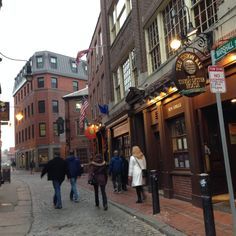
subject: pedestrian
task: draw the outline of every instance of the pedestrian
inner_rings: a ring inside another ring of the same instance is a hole
[[[16,163],[14,159],[11,164],[12,170],[15,171],[16,167]]]
[[[82,168],[81,166],[79,157],[75,157],[74,152],[75,151],[71,150],[69,151],[69,155],[66,160],[68,172],[68,178],[70,182],[71,186],[70,195],[70,200],[76,202],[80,201],[79,200],[79,192],[77,189],[77,178],[81,176],[82,172]]]
[[[108,177],[107,174],[107,170],[105,161],[103,159],[101,154],[96,154],[95,158],[93,158],[93,159],[89,166],[89,177],[88,182],[94,186],[95,199],[95,203],[96,207],[99,207],[99,186],[102,194],[103,207],[105,211],[108,209],[107,198],[106,192],[105,190],[107,182]]]
[[[128,179],[128,177],[129,163],[127,159],[124,155],[121,155],[122,163],[122,177],[121,175],[122,189],[123,191],[127,191]]]
[[[47,172],[48,180],[48,181],[52,181],[53,186],[54,190],[53,202],[55,209],[60,209],[62,208],[61,193],[61,185],[65,178],[65,174],[66,176],[68,174],[67,167],[65,160],[60,157],[59,153],[55,153],[53,159],[48,161],[48,162],[43,168],[41,174],[41,179]]]
[[[30,161],[30,168],[31,174],[33,174],[35,166],[35,163],[33,159]]]
[[[113,156],[110,163],[109,168],[109,175],[112,175],[112,179],[114,192],[122,193],[121,192],[121,185],[122,167],[122,163],[123,163],[121,158],[118,154],[118,152],[116,149],[113,153]]]
[[[144,155],[141,150],[138,146],[133,146],[132,151],[132,156],[130,157],[129,166],[129,182],[131,183],[132,187],[135,187],[137,195],[137,199],[136,203],[142,203],[146,198],[143,187],[145,184],[145,179],[143,178],[142,171],[144,169],[146,169],[146,160]]]

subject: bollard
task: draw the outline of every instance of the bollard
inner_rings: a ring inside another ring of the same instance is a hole
[[[152,195],[153,214],[161,213],[160,212],[160,206],[159,199],[158,184],[158,180],[157,171],[155,170],[151,170],[150,173],[150,180]]]
[[[208,174],[204,173],[203,173],[201,174],[200,175],[200,181],[201,195],[203,208],[204,220],[205,228],[205,232],[207,236],[214,236],[216,235],[214,218],[211,195],[209,188],[209,178]]]

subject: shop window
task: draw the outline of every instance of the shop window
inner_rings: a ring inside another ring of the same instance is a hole
[[[47,163],[49,159],[48,156],[48,149],[44,148],[46,149],[39,149],[38,152],[38,162],[40,167]]]
[[[170,124],[171,130],[172,148],[174,159],[174,164],[175,168],[190,168],[189,158],[188,151],[187,137],[185,124],[184,117],[180,117],[182,118],[179,118],[172,120]]]
[[[83,164],[84,163],[88,163],[88,157],[87,148],[80,148],[78,149],[77,150],[77,156],[81,157],[80,158],[81,163]]]

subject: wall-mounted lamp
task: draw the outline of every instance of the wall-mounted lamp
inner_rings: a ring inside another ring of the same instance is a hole
[[[182,44],[183,45],[186,46],[185,47],[194,49],[205,55],[207,55],[206,51],[208,51],[209,52],[212,46],[213,40],[213,35],[212,31],[205,33],[200,33],[193,41],[189,38],[192,36],[197,34],[198,29],[194,27],[190,19],[190,16],[189,9],[185,4],[182,8],[182,10],[185,10],[186,8],[188,19],[188,26],[186,32],[187,33],[182,32],[177,36],[171,40],[170,45],[170,47],[174,50],[178,50]],[[194,48],[190,46],[194,43],[192,42],[196,42],[199,48],[201,48],[201,50],[195,47]],[[174,14],[175,16],[178,14]]]
[[[19,121],[23,119],[23,117],[22,112],[21,114],[20,112],[16,114],[16,119]]]

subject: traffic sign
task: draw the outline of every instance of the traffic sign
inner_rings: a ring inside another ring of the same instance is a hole
[[[209,79],[210,83],[210,91],[213,93],[225,93],[226,91],[226,87],[225,78],[224,69],[222,67],[216,66],[208,66]]]
[[[236,38],[232,38],[231,40],[224,44],[220,47],[215,50],[215,56],[214,56],[216,61],[218,61],[219,60],[230,52],[234,50],[235,48],[236,50]]]

